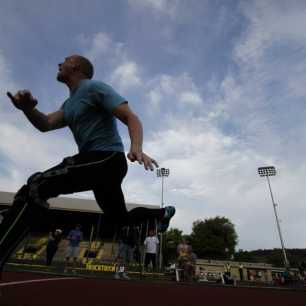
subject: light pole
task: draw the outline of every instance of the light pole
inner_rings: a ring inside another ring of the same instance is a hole
[[[163,208],[164,204],[164,178],[169,176],[170,172],[170,170],[166,168],[159,168],[161,169],[157,169],[157,177],[161,177],[162,181],[161,199],[161,208]],[[161,272],[162,268],[162,264],[163,260],[162,256],[163,238],[163,236],[161,232],[160,234],[160,248],[159,265],[159,269]]]
[[[277,204],[275,203],[271,187],[269,176],[275,176],[276,174],[276,170],[274,166],[268,166],[266,167],[260,167],[258,168],[258,172],[261,177],[264,177],[264,175],[267,179],[268,184],[271,197],[274,210],[275,217],[280,240],[283,253],[284,260],[284,264],[287,269],[289,266],[289,262],[287,258],[286,251],[284,245],[284,243],[280,226],[280,224],[277,212]]]

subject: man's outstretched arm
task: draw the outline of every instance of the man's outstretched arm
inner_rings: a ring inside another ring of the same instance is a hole
[[[151,169],[149,170],[154,170],[154,166],[159,167],[156,161],[142,151],[143,137],[143,132],[142,125],[138,117],[132,112],[127,103],[122,103],[113,110],[113,114],[121,121],[126,124],[128,128],[131,141],[130,152],[129,150],[128,157],[131,162],[137,161],[141,164],[143,164],[146,170]]]
[[[47,115],[41,112],[36,109],[37,101],[32,95],[30,91],[22,90],[24,91],[19,91],[13,96],[9,91],[7,94],[11,101],[14,106],[19,109],[22,110],[25,115],[35,128],[42,132],[46,132],[52,130],[62,128],[67,126],[64,119],[64,112],[61,110],[48,114]]]
[[[45,132],[65,127],[67,125],[64,120],[64,114],[62,110],[61,110],[48,114],[47,115],[39,111],[35,108],[29,111],[24,111],[24,113],[27,118],[32,124],[35,127],[41,132]]]

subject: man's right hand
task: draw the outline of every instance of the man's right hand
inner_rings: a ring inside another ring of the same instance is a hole
[[[37,101],[32,95],[30,91],[26,90],[20,90],[22,91],[18,91],[14,96],[9,92],[7,92],[7,96],[8,96],[15,107],[23,111],[24,112],[29,111],[35,108],[38,102]]]

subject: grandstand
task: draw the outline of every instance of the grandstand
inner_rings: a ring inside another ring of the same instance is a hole
[[[12,262],[35,263],[44,264],[46,255],[46,247],[48,239],[48,233],[52,230],[59,228],[63,230],[63,238],[67,236],[70,230],[77,224],[81,224],[84,237],[84,239],[80,246],[79,262],[84,264],[87,262],[108,262],[113,263],[117,250],[117,245],[115,241],[115,227],[107,221],[95,200],[88,199],[61,197],[49,199],[50,208],[49,212],[44,220],[34,227],[30,234],[17,248],[15,254],[11,259]],[[12,204],[15,194],[11,192],[0,191],[0,215],[4,215]],[[53,260],[54,264],[61,264],[65,256],[67,241],[64,239],[60,243],[59,248]],[[130,210],[136,207],[160,208],[158,205],[127,203],[127,209]]]

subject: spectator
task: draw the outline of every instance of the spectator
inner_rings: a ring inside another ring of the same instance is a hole
[[[49,235],[46,252],[46,265],[49,266],[52,264],[52,261],[55,254],[57,252],[58,246],[62,238],[62,231],[61,229],[57,229],[53,232],[50,232]]]
[[[66,256],[66,266],[68,265],[70,257],[74,258],[73,259],[73,264],[75,267],[79,253],[79,247],[80,243],[83,239],[83,234],[81,230],[81,226],[78,224],[74,229],[70,231],[67,237],[67,239],[69,242],[67,251]]]
[[[116,259],[116,271],[114,277],[114,278],[118,280],[121,279],[126,280],[130,280],[130,278],[127,274],[126,264],[124,263],[124,259],[119,254]]]
[[[199,269],[199,274],[198,281],[207,281],[207,276],[205,272],[205,268],[201,267]]]
[[[299,265],[299,266],[298,268],[301,276],[304,280],[306,267],[306,262],[304,261],[302,261]]]
[[[244,267],[243,264],[240,264],[239,267],[239,272],[240,280],[243,281],[244,280],[243,271]]]
[[[149,232],[149,236],[146,237],[144,242],[145,252],[145,267],[146,271],[148,271],[148,267],[150,264],[151,262],[153,269],[154,272],[156,268],[157,253],[158,249],[159,241],[158,237],[156,235],[154,230],[150,230]]]
[[[183,280],[186,281],[192,281],[195,275],[195,270],[196,256],[194,252],[193,254],[192,247],[187,243],[186,239],[182,239],[182,242],[178,245],[177,249],[178,257],[178,262],[179,268],[183,270]]]
[[[223,284],[230,285],[235,285],[236,282],[235,282],[234,278],[233,278],[227,273],[223,273]]]
[[[286,268],[282,273],[281,280],[282,278],[282,284],[284,285],[288,283],[290,277],[289,272],[290,271]]]
[[[232,264],[228,263],[224,265],[224,273],[230,277],[231,275],[231,265]]]
[[[126,263],[129,264],[135,261],[136,259],[136,255],[135,255],[137,247],[138,241],[138,235],[137,228],[132,226],[131,226],[127,228],[126,235],[123,237],[125,238],[124,240],[127,246],[126,255]]]
[[[178,258],[183,258],[187,256],[188,256],[188,255],[191,251],[191,246],[187,244],[187,243],[186,239],[183,238],[181,242],[178,246],[177,248]]]

